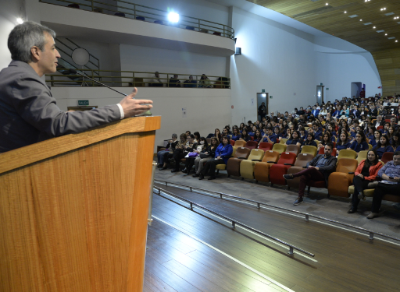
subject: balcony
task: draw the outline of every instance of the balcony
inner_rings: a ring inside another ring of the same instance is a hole
[[[41,14],[41,22],[55,30],[59,36],[68,37],[78,37],[97,42],[115,43],[135,45],[175,50],[184,50],[189,52],[219,56],[231,56],[234,52],[234,29],[226,25],[187,16],[180,16],[180,22],[173,24],[167,21],[167,12],[157,9],[122,1],[114,1],[115,5],[106,4],[100,1],[82,0],[77,3],[72,1],[58,0],[40,0],[40,11],[46,12]]]

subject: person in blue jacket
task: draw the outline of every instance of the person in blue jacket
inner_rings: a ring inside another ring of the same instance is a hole
[[[350,141],[348,137],[348,133],[345,131],[343,131],[340,135],[340,137],[336,145],[337,152],[338,154],[340,150],[347,149],[350,147]]]
[[[355,137],[355,141],[351,143],[350,147],[347,149],[351,149],[357,152],[357,153],[364,150],[368,150],[369,148],[367,141],[366,143],[366,138],[364,132],[362,131],[357,131]]]
[[[398,151],[400,151],[400,132],[396,132],[393,137],[392,144],[392,146],[395,152]]]
[[[313,146],[317,147],[317,145],[314,139],[314,137],[313,133],[309,132],[307,133],[307,137],[303,142],[303,146]]]
[[[228,160],[231,156],[233,151],[233,147],[230,143],[229,138],[228,136],[224,136],[223,135],[221,144],[218,146],[215,152],[215,158],[208,160],[204,166],[203,170],[200,174],[199,180],[203,180],[205,175],[209,175],[208,181],[216,178],[215,172],[216,166],[216,165],[221,164],[226,164]]]
[[[231,139],[234,141],[236,141],[240,139],[241,137],[240,133],[239,132],[238,128],[233,128],[233,133]]]
[[[272,128],[267,128],[267,135],[264,135],[263,138],[262,142],[266,142],[274,144],[275,142],[276,144],[277,137],[278,139],[277,135],[273,134],[273,132]]]
[[[286,145],[295,145],[300,146],[302,145],[302,141],[301,139],[298,131],[293,131],[293,132],[289,138],[286,142]]]
[[[376,144],[379,142],[381,135],[382,135],[380,131],[375,129],[373,138],[369,140],[369,145],[370,143],[373,147],[377,145]]]
[[[382,158],[383,153],[388,152],[394,152],[394,150],[392,146],[390,144],[388,136],[385,134],[383,134],[380,138],[379,143],[378,141],[377,145],[372,149],[375,150],[380,160],[380,158]]]

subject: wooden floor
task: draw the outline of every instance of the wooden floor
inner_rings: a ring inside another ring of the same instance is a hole
[[[171,187],[161,186],[176,194],[251,226],[263,232],[270,234],[315,254],[314,260],[298,255],[291,256],[287,254],[287,249],[261,239],[267,246],[262,245],[232,230],[192,212],[156,195],[153,199],[153,225],[149,228],[144,291],[331,291],[398,291],[400,284],[399,274],[400,270],[400,246],[379,240],[370,241],[367,236],[314,222],[310,222],[284,214],[263,210],[237,203],[224,201]],[[248,234],[259,240],[257,236]]]

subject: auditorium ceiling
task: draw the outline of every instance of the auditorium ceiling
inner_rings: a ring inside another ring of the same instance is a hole
[[[375,59],[381,77],[383,88],[383,95],[389,95],[396,93],[400,94],[400,0],[246,0],[248,1],[275,11],[285,15],[317,29],[350,42],[372,53]]]

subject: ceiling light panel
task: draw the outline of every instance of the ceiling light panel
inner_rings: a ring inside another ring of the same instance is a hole
[[[389,13],[384,14],[387,16],[394,15],[394,12],[391,12]]]
[[[349,18],[354,18],[358,16],[359,15],[353,14],[355,15],[350,15]]]
[[[388,39],[395,39],[395,37],[388,37]]]
[[[384,31],[384,30],[378,30],[377,33],[385,32]]]
[[[369,25],[373,23],[371,22],[366,22],[368,23],[364,23],[364,25]]]

